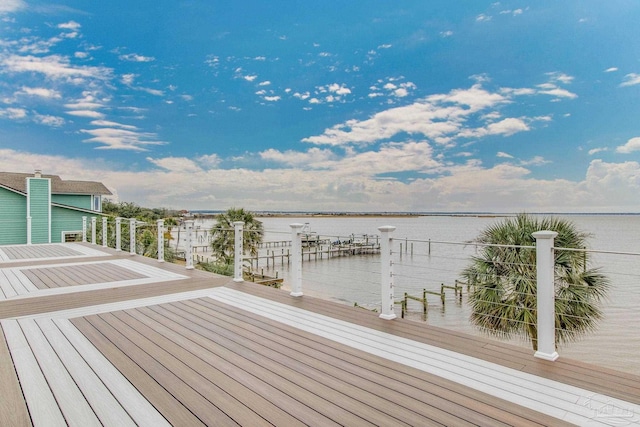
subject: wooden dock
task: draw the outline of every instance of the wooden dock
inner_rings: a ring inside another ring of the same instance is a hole
[[[91,245],[67,244],[0,248],[0,426],[106,425],[111,426],[142,425],[241,425],[245,426],[406,425],[640,425],[640,377],[562,358],[554,363],[537,359],[526,349],[401,319],[383,321],[374,313],[306,296],[295,298],[283,291],[207,273]]]

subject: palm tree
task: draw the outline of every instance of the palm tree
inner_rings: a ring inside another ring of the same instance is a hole
[[[504,337],[519,335],[527,337],[531,340],[533,349],[537,351],[536,253],[534,248],[491,246],[496,245],[535,246],[535,240],[531,233],[543,230],[557,231],[554,246],[560,248],[583,249],[589,234],[577,230],[574,224],[568,220],[550,217],[541,219],[524,214],[520,214],[484,229],[474,243],[490,245],[481,247],[479,254],[473,257],[471,263],[461,274],[463,278],[472,288],[469,299],[472,308],[471,322],[492,335]],[[597,322],[602,316],[599,304],[606,294],[610,281],[597,269],[589,268],[589,257],[585,251],[572,251],[557,249],[554,255],[556,344],[574,341],[578,335],[594,330]]]
[[[230,264],[233,262],[235,245],[234,236],[234,222],[239,221],[244,221],[243,231],[243,249],[255,257],[258,251],[258,244],[262,242],[263,233],[263,227],[262,222],[256,219],[252,213],[243,209],[230,208],[226,212],[216,216],[216,223],[211,230],[211,245],[213,253],[218,257],[218,259],[226,264]]]

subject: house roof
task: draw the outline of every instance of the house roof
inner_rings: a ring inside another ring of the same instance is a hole
[[[62,180],[58,175],[49,175],[41,174],[42,178],[47,178],[51,179],[51,190],[52,194],[76,194],[99,195],[113,195],[101,182],[86,181]],[[0,185],[22,193],[26,195],[26,178],[35,177],[35,174],[25,173],[0,172]]]

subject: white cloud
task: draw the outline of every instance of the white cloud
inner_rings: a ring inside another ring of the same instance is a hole
[[[27,110],[26,110],[22,108],[7,108],[5,109],[0,109],[0,118],[6,118],[10,120],[14,120],[23,119],[27,117]]]
[[[561,72],[550,72],[545,74],[550,77],[550,81],[563,83],[564,84],[570,84],[574,79],[574,77]]]
[[[123,54],[119,56],[119,59],[124,61],[135,62],[151,62],[155,61],[155,58],[132,53],[129,54]]]
[[[276,149],[268,149],[258,154],[262,160],[275,162],[286,165],[291,166],[315,167],[320,168],[329,161],[335,161],[338,157],[330,150],[313,147],[305,152],[290,150],[282,152]]]
[[[86,79],[108,80],[111,76],[112,72],[111,68],[101,67],[79,66],[71,65],[68,58],[57,55],[52,55],[43,57],[29,56],[10,55],[0,60],[0,65],[4,66],[7,71],[15,73],[31,72],[43,74],[46,77],[52,79],[63,79],[71,83],[79,85],[86,83]]]
[[[97,111],[91,110],[70,110],[72,111],[68,111],[65,113],[73,116],[100,119],[104,118],[105,116],[104,114]]]
[[[245,75],[247,76],[243,76],[243,78],[247,81],[252,82],[259,76],[255,75]]]
[[[19,92],[16,92],[16,94],[25,94],[30,96],[34,96],[49,99],[61,99],[61,93],[56,90],[45,88],[35,88],[27,87],[23,86]]]
[[[279,101],[282,98],[279,96],[265,96],[264,99],[271,102]]]
[[[352,91],[343,84],[342,84],[335,83],[328,86],[328,90],[339,95],[343,95],[350,94],[351,92]]]
[[[21,0],[2,0],[0,3],[0,15],[5,14],[16,12],[27,7],[27,3]]]
[[[134,81],[137,76],[137,75],[132,73],[128,73],[121,76],[121,82],[126,85],[129,86],[133,85]]]
[[[527,167],[505,163],[488,168],[472,159],[461,165],[445,165],[433,159],[428,143],[416,142],[410,144],[388,145],[378,151],[351,153],[341,157],[323,149],[313,148],[303,154],[292,151],[264,153],[265,159],[289,165],[285,168],[267,168],[257,171],[240,168],[222,169],[215,153],[191,159],[182,157],[149,158],[150,170],[143,163],[138,170],[122,171],[99,160],[35,154],[0,148],[0,170],[13,170],[19,164],[27,171],[46,167],[45,172],[59,175],[66,179],[101,181],[123,201],[134,201],[141,206],[198,209],[211,209],[212,199],[220,207],[242,206],[252,210],[325,210],[329,204],[336,211],[439,211],[545,212],[607,212],[640,210],[640,166],[639,162],[607,163],[597,160],[591,162],[582,180],[574,181],[559,179],[534,179]],[[407,182],[377,178],[376,174],[394,172],[420,170],[430,175]]]
[[[603,152],[608,151],[608,148],[604,147],[598,147],[600,148],[595,148],[588,151],[589,156],[590,155],[594,155],[600,152]]]
[[[43,115],[37,114],[33,116],[36,123],[52,127],[59,127],[63,126],[66,122],[62,117],[53,116],[49,115]]]
[[[523,166],[539,166],[547,164],[552,162],[547,160],[542,156],[534,156],[534,157],[528,160],[524,160],[519,163]]]
[[[379,140],[384,140],[390,138],[399,133],[420,134],[432,139],[456,137],[460,134],[468,117],[484,109],[508,102],[508,98],[496,93],[491,93],[483,89],[479,85],[475,85],[469,89],[454,90],[446,94],[433,95],[407,106],[397,107],[380,112],[365,120],[349,120],[325,130],[323,134],[304,138],[303,141],[315,144],[337,145],[354,144],[369,144]],[[487,131],[497,133],[510,134],[528,127],[519,119],[507,120],[495,125]]]
[[[96,148],[99,149],[115,149],[135,151],[148,151],[146,146],[151,145],[163,145],[167,142],[157,141],[157,135],[153,133],[138,132],[129,129],[104,127],[105,128],[87,129],[81,129],[80,132],[88,134],[93,137],[83,141],[86,142],[104,144]]]
[[[99,127],[112,127],[126,129],[131,130],[133,131],[138,129],[136,126],[128,125],[106,120],[93,120],[92,122],[91,120],[91,125]]]
[[[640,164],[636,162],[608,163],[598,159],[594,159],[590,164],[587,171],[585,180],[582,186],[586,195],[591,198],[591,206],[599,207],[605,211],[611,212],[630,211],[637,211],[640,204]]]
[[[574,99],[578,97],[576,94],[569,91],[565,89],[559,88],[555,87],[557,88],[550,88],[539,91],[539,93],[553,96],[557,98],[565,98]],[[539,85],[539,87],[543,87],[545,85]]]
[[[166,170],[171,171],[186,173],[196,173],[202,171],[201,167],[197,165],[197,163],[192,160],[185,158],[171,157],[156,159],[147,156],[146,160],[155,165]]]
[[[640,74],[634,73],[630,73],[625,76],[624,80],[620,85],[621,87],[637,85],[640,84]]]
[[[70,22],[63,23],[58,25],[57,27],[61,29],[77,30],[81,28],[81,25],[78,23],[74,21],[68,21]]]
[[[529,126],[521,119],[517,118],[507,118],[503,120],[495,123],[488,124],[487,129],[489,134],[499,134],[507,136],[514,134],[518,132],[526,131],[530,130]]]
[[[529,88],[500,88],[500,93],[507,95],[521,96],[526,95],[534,95],[537,93],[535,89]]]
[[[617,67],[611,67],[607,69],[604,72],[608,73],[613,72],[619,71]]]
[[[212,154],[210,155],[204,155],[197,158],[197,163],[204,167],[204,168],[209,169],[215,168],[221,163],[222,159],[216,154]]]
[[[260,86],[266,86],[271,85],[271,82],[269,81],[265,81],[261,82],[257,85]]]
[[[490,16],[485,14],[481,14],[476,16],[476,21],[479,22],[487,22],[491,20],[493,18]]]
[[[444,31],[440,32],[441,37],[445,37],[444,38],[453,36],[454,32],[450,30],[446,30],[448,31]]]
[[[616,152],[619,153],[628,154],[635,151],[640,151],[640,137],[636,137],[629,139],[625,144],[616,148]]]
[[[297,92],[296,92],[292,95],[295,97],[299,99],[304,100],[308,99],[310,97],[310,93],[308,92],[301,93]]]
[[[137,88],[134,88],[134,89],[142,91],[148,93],[152,95],[161,97],[165,95],[164,91],[156,89],[141,87]]]
[[[502,158],[507,158],[512,159],[515,158],[511,155],[507,153],[503,152],[498,152],[496,155],[497,157]]]

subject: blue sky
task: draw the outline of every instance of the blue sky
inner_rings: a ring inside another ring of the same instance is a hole
[[[102,180],[121,201],[132,201],[142,206],[217,210],[236,206],[255,210],[573,212],[640,212],[640,1],[421,1],[168,1],[57,1],[0,0],[0,171],[28,172],[38,169],[70,179]]]

